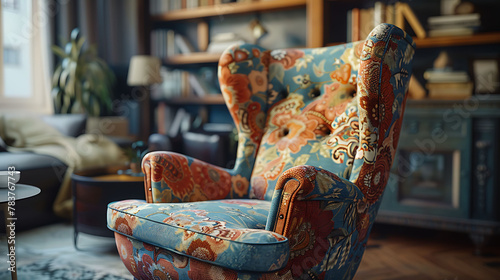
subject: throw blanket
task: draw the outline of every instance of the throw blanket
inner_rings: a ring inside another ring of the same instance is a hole
[[[110,165],[123,165],[126,161],[123,151],[114,143],[104,136],[95,134],[85,134],[75,138],[62,135],[59,131],[37,118],[31,117],[10,117],[0,116],[0,136],[10,146],[6,149],[10,152],[32,152],[40,154],[52,156],[64,162],[68,167],[54,204],[54,210],[57,215],[67,218],[71,218],[73,208],[71,190],[71,175],[75,170],[88,168],[92,168]]]

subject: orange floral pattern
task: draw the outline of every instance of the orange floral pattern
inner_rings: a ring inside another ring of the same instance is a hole
[[[132,201],[109,205],[108,223],[113,230],[133,237],[119,240],[122,259],[136,278],[160,277],[177,277],[181,279],[292,279],[311,278],[315,279],[352,278],[361,260],[396,151],[415,46],[410,36],[394,26],[383,24],[374,29],[365,43],[353,43],[325,48],[269,50],[246,44],[228,49],[221,57],[218,70],[222,93],[239,133],[238,155],[234,169],[229,170],[213,166],[179,154],[163,152],[151,153],[144,158],[143,167],[146,177],[146,202]],[[161,246],[143,245],[133,238]],[[258,250],[251,246],[260,241]],[[246,200],[227,200],[240,197]],[[133,247],[126,242],[135,242]]]

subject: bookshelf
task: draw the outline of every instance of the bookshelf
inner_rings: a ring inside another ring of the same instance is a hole
[[[207,26],[207,20],[214,17],[227,16],[256,13],[264,13],[294,9],[306,9],[307,30],[306,35],[307,47],[320,47],[324,45],[324,35],[323,37],[324,24],[323,20],[324,16],[324,0],[258,0],[249,2],[236,2],[207,6],[174,10],[162,14],[149,16],[149,24],[147,25],[150,30],[152,26],[161,26],[165,24],[181,24],[187,22],[195,22],[199,25],[197,37],[198,41],[207,42],[209,37],[209,29]],[[170,65],[181,64],[214,63],[219,60],[216,54],[200,52],[187,55],[176,55],[165,59],[165,63]]]
[[[192,96],[184,97],[180,97],[164,100],[170,105],[175,105],[179,106],[184,105],[221,105],[225,104],[225,102],[223,96],[218,94],[208,94],[207,96],[201,97]]]
[[[437,37],[425,38],[421,39],[417,38],[413,38],[418,48],[433,48],[440,47],[461,46],[472,45],[495,44],[500,44],[500,32],[489,32],[487,33],[480,33],[472,35],[464,36],[455,36]]]
[[[192,53],[189,55],[177,55],[166,58],[164,61],[165,64],[170,66],[181,65],[198,64],[217,63],[219,59],[221,54],[217,53],[197,52],[196,53]]]
[[[153,31],[162,30],[175,30],[171,33],[183,32],[183,24],[198,25],[194,33],[198,44],[194,51],[168,55],[164,50],[161,55],[164,66],[172,70],[179,69],[183,71],[197,71],[201,68],[216,69],[221,53],[205,52],[210,39],[210,28],[214,18],[226,16],[251,15],[278,11],[297,10],[305,10],[307,26],[305,36],[307,47],[318,47],[323,46],[324,35],[323,30],[324,0],[258,0],[227,3],[178,9],[170,9],[164,13],[154,14],[158,10],[154,7],[155,1],[149,0],[143,7],[146,22],[144,29],[146,34],[150,34],[150,38],[153,38]],[[171,96],[159,97],[154,100],[153,104],[161,103],[172,109],[165,109],[165,106],[151,108],[157,110],[168,110],[175,113],[177,109],[185,107],[199,107],[200,112],[210,110],[215,105],[225,105],[222,95],[210,91],[205,95],[187,95],[183,93],[179,96]],[[155,44],[149,39],[145,43],[145,49],[150,53],[156,56],[155,50],[168,47],[174,45],[163,40],[170,35],[166,34],[160,42],[164,42],[162,47],[157,44],[158,40],[154,40]]]
[[[158,22],[192,20],[198,20],[203,18],[227,15],[234,15],[259,12],[265,12],[288,9],[306,7],[309,3],[315,1],[307,0],[261,0],[263,1],[242,2],[238,2],[193,8],[170,11],[161,15],[152,16],[152,20]]]

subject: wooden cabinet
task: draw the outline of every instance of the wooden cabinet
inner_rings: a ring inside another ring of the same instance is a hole
[[[437,101],[433,100],[415,101],[410,100],[406,110],[397,154],[377,218],[378,222],[470,233],[479,253],[489,237],[500,232],[500,188],[500,144],[500,95],[485,95],[459,101]]]

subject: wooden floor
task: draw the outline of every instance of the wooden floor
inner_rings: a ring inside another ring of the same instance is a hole
[[[493,279],[500,279],[500,248],[499,235],[491,239],[481,257],[474,254],[474,246],[466,234],[434,231],[404,227],[399,227],[376,224],[373,230],[361,264],[356,275],[355,280],[389,279],[394,280],[441,279],[445,280],[479,279],[484,280]]]

